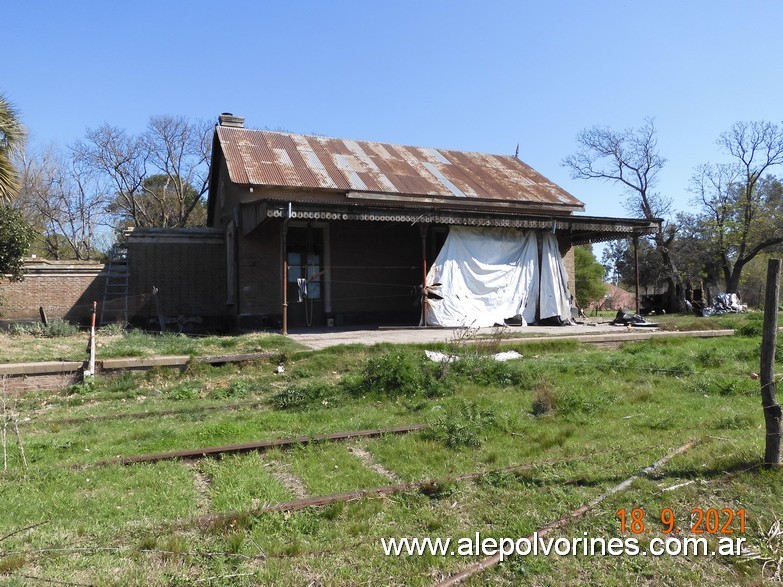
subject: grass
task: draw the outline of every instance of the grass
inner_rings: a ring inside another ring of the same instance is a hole
[[[154,334],[133,330],[124,330],[111,325],[98,331],[98,354],[100,358],[145,357],[160,355],[182,355],[195,356],[270,352],[279,353],[282,360],[305,351],[305,347],[286,337],[266,333],[235,336],[192,336],[176,333]],[[62,321],[54,321],[48,330],[36,323],[15,329],[16,334],[0,333],[0,346],[3,350],[0,363],[48,361],[82,361],[87,359],[87,334],[83,332],[74,333],[74,328]],[[691,330],[736,329],[748,336],[760,336],[761,312],[752,312],[745,314],[729,314],[705,318],[700,318],[684,315],[672,315],[652,317],[664,330],[677,331]],[[489,331],[472,337],[473,346],[482,351],[495,352],[501,338],[536,338],[543,334],[531,334],[522,329],[507,329],[503,331]],[[313,367],[299,367],[302,377],[308,377],[309,369],[324,370],[333,355],[354,353],[357,345],[344,345],[329,350],[312,358]],[[575,345],[574,341],[559,341],[524,347],[528,353]],[[432,347],[451,352],[463,345],[457,340],[450,344],[437,344]],[[590,317],[593,322],[613,319],[615,313],[603,313],[598,317]],[[405,360],[395,357],[389,360]]]
[[[8,400],[19,414],[29,468],[25,471],[14,435],[9,435],[9,471],[0,474],[0,583],[27,586],[32,578],[104,585],[375,585],[431,585],[441,576],[460,570],[477,557],[383,556],[379,540],[391,537],[523,537],[568,513],[693,437],[700,441],[693,449],[669,462],[660,473],[605,501],[583,520],[563,528],[558,537],[618,537],[618,509],[644,508],[653,536],[661,536],[660,512],[668,506],[686,526],[693,508],[746,509],[748,522],[745,536],[755,551],[769,558],[780,545],[769,533],[783,510],[783,474],[758,468],[763,448],[763,421],[756,382],[748,374],[758,370],[760,340],[752,335],[718,339],[668,339],[626,344],[614,351],[573,344],[524,351],[524,359],[495,364],[475,352],[450,365],[426,364],[420,347],[338,347],[314,353],[287,349],[286,372],[276,373],[277,361],[131,374],[62,392],[36,392]],[[575,585],[674,584],[756,585],[779,577],[779,567],[740,557],[538,557],[516,557],[468,581],[467,585]],[[196,461],[95,467],[96,460],[141,453],[413,423],[429,423],[428,431],[333,444],[321,443],[290,449]],[[248,515],[265,505],[293,499],[302,494],[314,496],[498,469],[523,463],[539,463],[519,473],[492,473],[474,481],[446,483],[435,491],[403,493],[287,513]],[[234,513],[225,523],[205,526],[191,521],[206,513]],[[250,337],[236,344],[243,349],[272,342]],[[152,418],[134,418],[145,411],[162,413]]]
[[[169,333],[161,335],[131,330],[117,334],[115,330],[105,332],[97,331],[97,348],[99,357],[103,359],[126,357],[147,357],[159,355],[186,355],[193,356],[238,354],[264,352],[289,353],[302,350],[304,347],[285,337],[273,334],[248,334],[236,336],[191,336]],[[82,361],[88,358],[87,348],[88,335],[84,332],[59,336],[40,336],[24,333],[11,335],[0,332],[0,347],[4,349],[0,362],[10,363],[44,361]]]

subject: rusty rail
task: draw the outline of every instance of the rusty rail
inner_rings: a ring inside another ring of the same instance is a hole
[[[378,496],[415,491],[421,491],[429,493],[436,492],[445,485],[456,482],[474,480],[490,474],[520,472],[542,466],[561,464],[582,460],[595,456],[594,454],[562,459],[556,459],[516,465],[500,468],[475,472],[438,479],[431,479],[422,481],[403,483],[323,496],[310,497],[268,505],[260,509],[243,512],[233,512],[210,514],[181,521],[181,523],[197,523],[201,525],[208,525],[245,517],[261,515],[267,513],[296,511],[314,507],[319,507],[339,502],[350,502],[373,496]]]
[[[344,440],[355,438],[380,436],[384,434],[403,434],[428,428],[426,424],[416,424],[388,428],[372,429],[278,439],[239,444],[193,449],[185,449],[175,451],[117,458],[99,461],[94,465],[101,466],[120,464],[125,465],[138,463],[177,459],[195,459],[229,453],[240,453],[267,450],[273,448],[283,448],[295,445],[304,445],[315,442]]]

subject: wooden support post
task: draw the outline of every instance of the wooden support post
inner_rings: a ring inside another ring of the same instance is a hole
[[[282,284],[282,334],[287,336],[288,318],[288,301],[287,303],[288,290],[287,286],[288,280],[287,246],[287,227],[284,221],[281,231],[282,230]]]
[[[760,371],[761,395],[766,431],[764,463],[767,468],[777,467],[781,465],[780,453],[781,439],[781,422],[783,414],[776,398],[776,386],[774,376],[774,370],[777,330],[777,321],[781,264],[781,259],[769,259],[768,264],[761,352],[761,364]]]
[[[160,332],[162,335],[166,329],[166,323],[164,314],[163,314],[159,296],[159,291],[157,287],[153,286],[152,290],[152,294],[154,301],[159,324]]]
[[[427,278],[427,261],[426,248],[428,224],[419,224],[419,230],[421,239],[422,261],[422,297],[421,301],[422,305],[422,326],[426,328],[427,326]]]
[[[640,313],[640,279],[639,264],[638,241],[638,234],[633,237],[634,256],[635,278],[635,313],[638,314]]]

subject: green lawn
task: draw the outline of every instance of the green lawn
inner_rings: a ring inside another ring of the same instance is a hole
[[[503,364],[473,356],[449,365],[427,363],[419,347],[337,347],[317,352],[285,348],[286,373],[276,374],[276,361],[219,367],[196,366],[185,372],[161,370],[107,379],[65,392],[38,392],[7,400],[20,415],[20,430],[29,467],[24,469],[15,436],[9,427],[8,471],[0,474],[0,582],[9,585],[46,584],[46,580],[88,585],[429,585],[479,559],[475,557],[383,556],[382,537],[524,537],[573,510],[693,438],[698,445],[670,461],[661,471],[603,502],[583,520],[564,527],[555,536],[607,538],[619,536],[618,509],[643,508],[652,533],[638,536],[643,544],[661,535],[660,512],[669,507],[683,526],[689,526],[692,508],[746,510],[746,543],[761,557],[516,557],[475,577],[467,585],[584,585],[671,584],[754,585],[780,578],[781,537],[765,536],[783,513],[783,474],[760,469],[764,429],[757,382],[748,376],[758,369],[760,340],[756,335],[702,340],[662,339],[605,350],[575,343],[518,347],[524,358]],[[97,460],[141,453],[414,423],[430,423],[427,431],[197,461],[96,467]],[[436,491],[403,493],[287,513],[252,514],[266,505],[293,499],[498,469],[527,462],[540,464],[518,473],[489,473],[477,480],[446,483]],[[236,513],[224,523],[198,524],[195,518],[208,513]],[[249,337],[235,344],[245,352],[275,339]]]
[[[169,333],[163,335],[151,334],[133,330],[118,334],[113,329],[106,332],[99,330],[97,334],[97,352],[101,359],[124,357],[148,357],[158,355],[186,355],[195,356],[237,354],[261,352],[288,352],[305,348],[290,339],[279,335],[262,333],[231,336],[191,336]],[[44,361],[83,361],[87,359],[88,334],[83,332],[75,335],[51,337],[0,333],[0,346],[3,350],[0,363],[14,363]]]

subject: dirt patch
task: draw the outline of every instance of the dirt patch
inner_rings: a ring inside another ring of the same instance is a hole
[[[359,444],[354,444],[348,447],[348,451],[359,459],[365,467],[392,481],[396,482],[400,481],[399,477],[393,472],[387,469],[375,460],[373,455],[367,451],[365,447]]]
[[[197,511],[200,516],[211,511],[211,504],[210,493],[212,482],[211,476],[201,471],[197,463],[187,463],[187,467],[190,469],[194,476],[194,483],[197,495]]]
[[[270,461],[263,464],[267,471],[291,493],[296,499],[300,499],[308,497],[308,492],[303,482],[293,474],[289,466],[278,461]],[[259,455],[263,459],[263,455]]]

